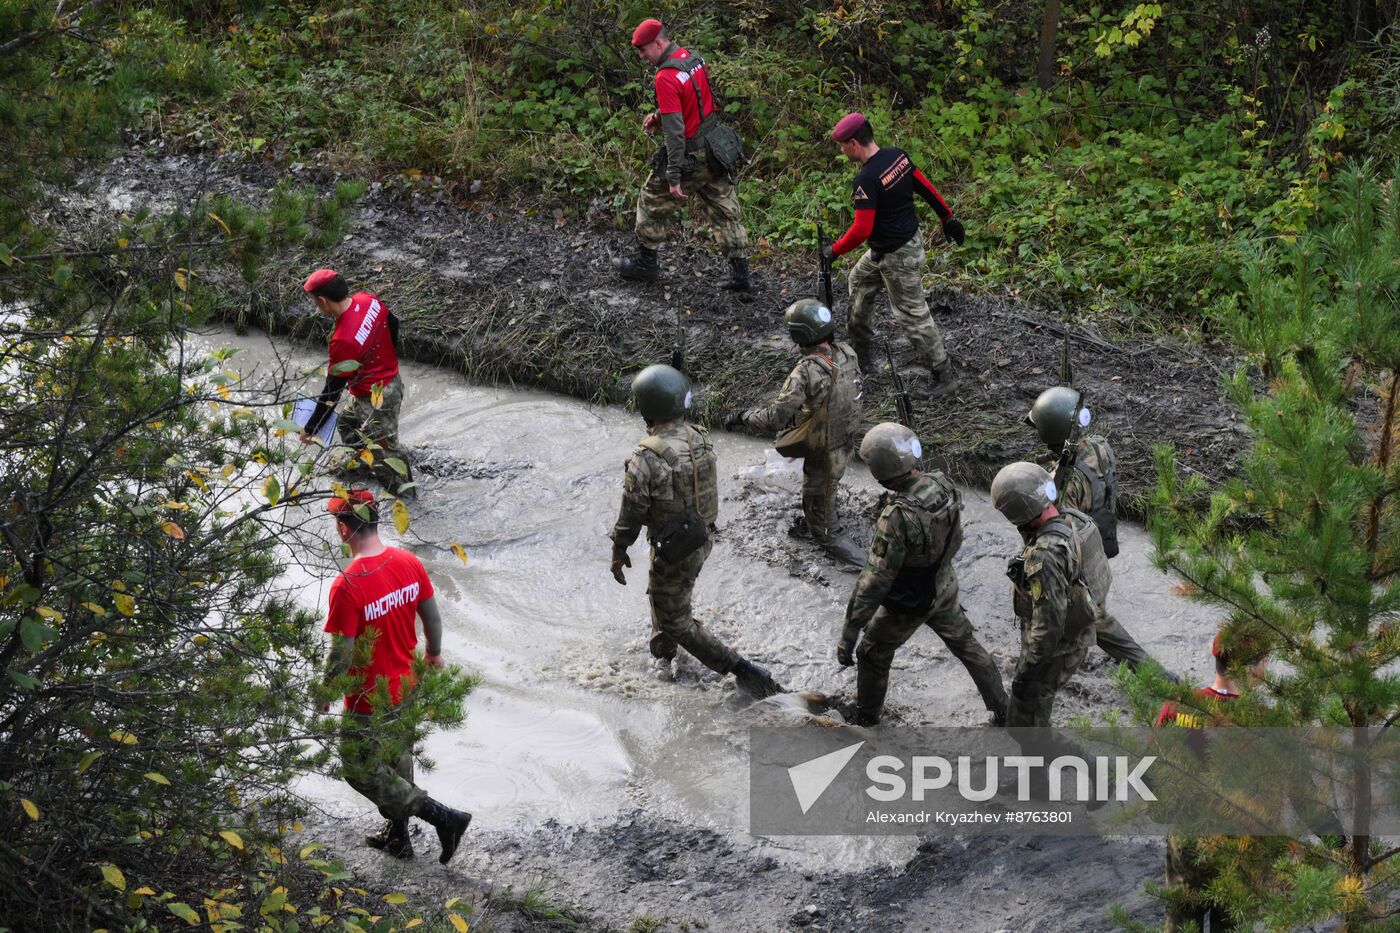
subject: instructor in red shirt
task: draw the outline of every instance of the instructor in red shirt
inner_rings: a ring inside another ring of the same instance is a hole
[[[928,203],[939,217],[945,237],[963,244],[966,230],[938,192],[902,149],[875,144],[872,126],[863,114],[854,111],[838,121],[831,135],[845,158],[860,165],[853,184],[854,222],[837,242],[824,248],[827,260],[850,252],[868,241],[870,247],[850,271],[848,278],[851,305],[847,330],[863,371],[870,375],[873,369],[871,320],[878,294],[883,288],[898,322],[917,354],[926,360],[931,375],[931,396],[951,390],[956,378],[939,331],[930,314],[923,287],[924,249],[915,209],[915,194]]]
[[[398,320],[377,297],[364,291],[351,294],[347,282],[333,269],[318,269],[307,278],[303,287],[319,313],[335,322],[329,343],[329,359],[326,381],[314,411],[299,437],[303,444],[311,444],[347,388],[352,400],[342,412],[337,429],[342,443],[370,452],[372,474],[395,496],[413,491],[413,484],[407,454],[398,444],[398,421],[405,390],[399,373],[398,346]],[[385,461],[395,457],[403,464],[403,475]]]
[[[413,751],[396,747],[386,736],[373,730],[376,701],[385,693],[391,708],[400,704],[416,684],[413,668],[417,643],[416,618],[422,618],[428,664],[441,667],[442,626],[432,584],[421,561],[410,552],[384,544],[377,533],[378,509],[372,492],[354,489],[347,498],[333,497],[328,504],[340,537],[349,547],[354,559],[331,585],[326,631],[333,636],[326,669],[327,684],[351,675],[359,679],[359,686],[345,696],[345,712],[340,749],[344,778],[353,788],[373,802],[388,822],[380,832],[366,839],[367,844],[400,858],[413,857],[408,820],[415,816],[435,826],[441,846],[439,861],[445,865],[456,850],[470,822],[472,814],[445,806],[414,784]]]

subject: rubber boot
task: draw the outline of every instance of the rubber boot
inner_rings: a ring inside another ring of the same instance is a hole
[[[872,348],[869,341],[852,338],[851,343],[858,360],[858,366],[862,374],[867,377],[874,376],[879,369],[874,361]]]
[[[888,671],[882,676],[874,668],[873,664],[863,658],[857,657],[857,688],[854,708],[848,718],[851,724],[861,726],[873,726],[879,724],[888,687]]]
[[[639,243],[636,256],[623,258],[615,261],[616,268],[621,277],[634,281],[655,282],[660,279],[660,269],[657,251],[646,247]]]
[[[850,539],[842,535],[829,533],[818,538],[818,542],[825,552],[849,568],[860,569],[864,567],[866,560],[866,552],[857,547]]]
[[[424,797],[416,815],[434,827],[437,833],[441,847],[439,862],[444,865],[451,859],[472,819],[472,815],[468,812],[452,809],[430,797]]]
[[[731,671],[735,676],[738,687],[756,699],[761,699],[785,692],[766,669],[746,659],[741,659]]]
[[[721,285],[722,289],[730,291],[741,292],[752,291],[754,287],[751,277],[747,259],[743,257],[731,257],[729,261],[731,272],[731,280]]]
[[[387,820],[385,826],[377,833],[366,837],[365,841],[368,846],[400,859],[411,859],[415,855],[409,833],[409,820]]]

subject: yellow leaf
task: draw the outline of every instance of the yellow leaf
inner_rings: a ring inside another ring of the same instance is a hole
[[[224,830],[219,832],[219,836],[225,840],[230,845],[240,850],[244,848],[244,843],[239,834],[231,830]]]
[[[445,908],[450,910],[463,901],[461,897],[454,896],[446,901],[444,905]]]
[[[129,242],[127,238],[123,237],[116,240],[118,247],[124,249],[127,247]]]
[[[174,273],[174,279],[177,286],[181,291],[188,291],[188,279],[184,269],[177,269]]]
[[[449,914],[448,918],[454,929],[460,933],[468,933],[469,927],[468,922],[458,914],[454,912]]]
[[[414,918],[404,925],[405,930],[414,928],[423,924],[424,921],[420,918]]]
[[[221,476],[226,479],[230,478],[235,471],[235,466],[231,463],[223,465],[220,471]]]
[[[381,408],[383,403],[383,385],[375,385],[371,387],[371,403],[373,408],[377,410]]]
[[[25,813],[34,821],[39,821],[40,817],[38,807],[31,801],[27,799],[21,799],[20,803]]]
[[[82,604],[82,606],[94,615],[100,617],[105,617],[107,613],[104,607],[92,602],[87,602]]]
[[[143,775],[145,778],[155,783],[167,786],[170,786],[170,781],[162,773],[151,771],[153,772],[148,772]]]
[[[172,521],[167,521],[162,526],[162,530],[169,536],[178,540],[183,540],[185,534],[182,528],[176,523]]]
[[[392,511],[394,523],[396,529],[400,535],[405,534],[410,526],[410,518],[408,508],[402,499],[395,499],[392,507]]]
[[[125,890],[126,886],[126,880],[121,870],[114,865],[109,863],[101,866],[101,872],[104,879],[110,885],[119,890]]]
[[[35,609],[35,612],[42,617],[61,622],[64,617],[62,613],[49,607],[40,606]]]
[[[154,896],[156,892],[148,886],[143,886],[131,892],[134,894],[146,896]]]
[[[347,488],[341,483],[333,481],[331,484],[331,491],[333,496],[342,499],[347,500],[350,498]]]
[[[264,481],[262,487],[262,491],[270,506],[275,506],[279,500],[281,495],[281,488],[278,479],[274,476],[268,476]]]
[[[114,596],[114,603],[116,608],[122,615],[129,616],[135,616],[135,600],[131,595],[123,593],[116,593]]]
[[[362,449],[359,453],[359,459],[363,461],[368,466],[372,467],[375,459],[373,453],[367,449]]]
[[[468,565],[468,554],[463,546],[456,542],[452,542],[450,546],[452,552],[464,566]]]
[[[225,221],[217,214],[213,212],[208,212],[208,217],[219,225],[224,231],[226,235],[231,236],[233,235],[231,230]],[[231,25],[229,28],[232,33],[237,31],[236,26]]]
[[[193,471],[186,471],[186,475],[202,490],[208,492],[208,487],[206,483],[198,474]]]
[[[303,860],[307,859],[324,847],[321,843],[312,843],[303,847],[299,852],[299,858]]]
[[[167,905],[167,909],[173,914],[183,920],[192,926],[196,926],[201,923],[201,919],[199,915],[193,908],[186,904],[182,903],[172,903]]]
[[[111,733],[110,738],[122,744],[133,745],[137,743],[137,737],[128,731],[124,730],[118,730]]]
[[[383,900],[387,903],[397,905],[407,903],[407,896],[402,893],[391,893],[383,897]]]

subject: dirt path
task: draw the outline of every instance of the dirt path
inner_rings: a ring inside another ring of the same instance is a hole
[[[250,290],[246,306],[229,312],[239,320],[320,343],[326,335],[299,294],[306,269],[330,264],[379,295],[406,320],[406,353],[413,358],[457,368],[474,381],[533,385],[599,401],[624,401],[630,375],[648,363],[666,360],[675,342],[677,312],[685,322],[686,367],[699,384],[702,408],[712,419],[727,409],[759,403],[773,393],[794,360],[780,317],[787,303],[817,291],[815,267],[796,266],[802,257],[766,256],[753,262],[759,290],[745,301],[717,288],[726,275],[721,258],[684,237],[662,253],[668,279],[656,286],[623,282],[611,271],[610,258],[630,252],[631,234],[523,214],[496,206],[455,204],[442,191],[373,187],[357,207],[353,232],[327,255],[284,257]],[[1163,441],[1175,444],[1183,468],[1217,480],[1230,471],[1246,432],[1220,391],[1221,377],[1235,365],[1219,347],[1188,347],[1169,341],[1110,343],[1078,324],[1071,327],[1075,376],[1095,415],[1095,430],[1108,434],[1118,451],[1125,506],[1138,516],[1153,481],[1152,446]],[[954,393],[933,403],[916,403],[916,418],[926,445],[939,451],[956,478],[984,486],[1004,462],[1043,453],[1022,419],[1038,392],[1058,382],[1063,326],[1059,318],[1017,300],[933,288],[929,300],[962,380]],[[208,188],[260,200],[285,174],[266,163],[190,156],[154,157],[135,153],[109,162],[93,181],[110,206],[170,202]],[[927,376],[912,364],[909,346],[887,314],[879,326],[916,389]],[[867,417],[874,421],[896,416],[886,376],[867,381]],[[293,173],[297,180],[325,188],[333,181],[304,170]],[[848,306],[843,281],[837,282],[838,319]]]

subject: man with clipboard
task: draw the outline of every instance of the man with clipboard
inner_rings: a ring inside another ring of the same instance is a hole
[[[335,322],[329,343],[329,360],[325,385],[299,437],[303,444],[316,443],[344,391],[348,389],[352,401],[339,415],[338,433],[342,442],[360,450],[378,444],[370,471],[394,495],[413,489],[407,456],[398,443],[398,419],[404,391],[399,369],[397,348],[398,320],[378,298],[366,292],[351,293],[345,280],[334,270],[318,269],[307,278],[303,287],[321,314]],[[385,461],[394,456],[405,465],[406,474],[402,476]]]

